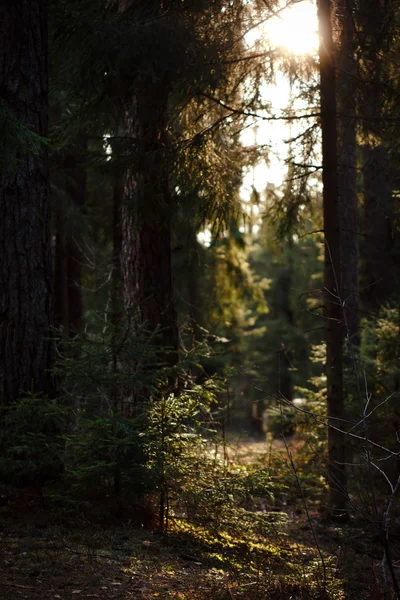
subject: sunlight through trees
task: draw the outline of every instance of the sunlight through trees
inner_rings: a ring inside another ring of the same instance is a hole
[[[397,266],[399,251],[399,7],[394,3],[365,0],[288,0],[51,0],[14,1],[0,8],[0,506],[6,536],[14,536],[6,519],[44,518],[57,527],[69,522],[80,540],[77,551],[71,540],[63,551],[83,555],[85,526],[125,529],[131,557],[125,567],[127,598],[153,596],[211,600],[219,598],[398,598],[399,452],[399,364],[400,283]],[[35,591],[22,577],[32,556],[20,552],[15,576],[8,572],[13,545],[5,562],[7,588]],[[112,543],[108,537],[94,563],[120,564],[121,556],[109,560]],[[45,598],[54,592],[46,565],[39,567]],[[179,568],[185,583],[173,589],[165,577]],[[172,560],[157,574],[151,552]],[[201,572],[198,585],[187,575],[185,560]],[[102,589],[115,599],[109,583],[91,588],[93,598]],[[67,592],[83,595],[83,582]]]

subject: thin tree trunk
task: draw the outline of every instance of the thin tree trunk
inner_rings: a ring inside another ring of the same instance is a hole
[[[67,328],[69,319],[68,314],[68,279],[67,264],[66,235],[65,226],[66,218],[64,202],[64,198],[58,196],[55,201],[55,214],[56,212],[55,225],[56,229],[55,234],[54,261],[54,319],[57,327]]]
[[[7,404],[17,399],[24,391],[51,393],[51,377],[49,371],[51,364],[52,344],[50,339],[53,307],[51,245],[50,241],[48,187],[49,182],[47,152],[42,145],[38,154],[31,153],[19,157],[15,170],[5,168],[0,175],[0,403]],[[47,26],[47,0],[14,0],[0,3],[0,87],[2,98],[18,120],[42,137],[47,135],[48,115]]]
[[[68,325],[67,279],[66,227],[66,214],[65,197],[64,193],[65,189],[65,181],[63,165],[63,158],[59,152],[52,152],[49,157],[50,201],[55,216],[53,226],[52,237],[54,241],[53,249],[54,295],[54,323],[56,327],[66,329]],[[50,127],[61,120],[61,107],[59,102],[50,106],[49,113],[49,117]]]
[[[120,306],[122,294],[121,283],[121,262],[122,240],[122,207],[124,202],[125,186],[125,173],[116,172],[113,186],[113,243],[112,266],[112,292],[111,302],[113,323],[116,325],[120,320],[121,316],[121,308]],[[112,153],[117,157],[122,157],[124,152],[124,145],[121,140],[125,137],[125,131],[121,126],[118,131],[118,138],[112,142]]]
[[[83,316],[82,277],[82,260],[81,251],[79,245],[79,239],[75,239],[73,229],[70,228],[67,238],[66,252],[67,256],[67,293],[68,315],[68,326],[69,334],[74,335],[82,329]],[[64,161],[65,177],[65,187],[67,195],[79,213],[85,203],[86,191],[86,170],[83,153],[86,149],[87,144],[86,139],[82,138],[77,140],[77,147],[75,152],[67,156]]]
[[[121,279],[121,254],[122,244],[121,221],[121,212],[124,196],[124,186],[120,181],[116,181],[113,190],[113,255],[112,259],[113,273],[113,299],[112,297],[113,312],[117,313],[117,307],[119,300],[119,294]]]
[[[190,230],[188,236],[188,248],[186,253],[185,268],[187,272],[187,287],[188,309],[188,328],[189,348],[194,348],[197,333],[198,325],[200,321],[200,314],[199,277],[200,258],[199,255],[195,224],[191,222],[189,226]]]
[[[352,0],[339,0],[336,5],[337,18],[339,29],[339,40],[337,58],[337,84],[338,134],[338,182],[341,240],[342,280],[342,291],[344,304],[345,332],[353,346],[359,346],[358,275],[358,204],[356,184],[356,122],[355,115],[356,77],[357,73],[353,47],[354,29],[352,10]]]
[[[364,266],[363,270],[364,304],[368,312],[373,315],[378,315],[381,307],[388,299],[393,289],[391,271],[394,265],[390,259],[391,231],[391,189],[388,174],[388,161],[386,149],[381,145],[375,148],[365,147],[364,152],[364,228],[365,240],[363,244],[363,252]]]
[[[111,312],[112,334],[112,360],[114,381],[113,380],[111,405],[114,413],[118,410],[124,411],[124,403],[120,401],[123,396],[120,383],[118,381],[118,375],[120,368],[119,341],[120,333],[119,326],[121,322],[122,315],[121,298],[121,252],[122,246],[121,223],[121,212],[124,196],[124,186],[121,180],[121,176],[117,174],[113,188],[113,244],[112,267],[111,294]],[[118,484],[118,475],[115,480]]]
[[[284,320],[287,325],[294,326],[294,318],[290,300],[293,273],[292,254],[292,241],[290,237],[287,241],[289,254],[287,258],[287,265],[278,273],[276,284],[276,305],[275,310],[277,319]],[[278,352],[278,391],[281,397],[282,397],[291,403],[293,399],[293,383],[291,371],[292,362],[291,359],[291,349],[286,347]]]
[[[340,282],[341,278],[341,266],[340,219],[338,195],[337,158],[337,118],[336,95],[336,79],[334,59],[334,45],[332,33],[332,5],[330,0],[318,0],[318,11],[320,42],[319,58],[320,62],[321,125],[322,131],[323,175],[323,200],[325,247],[324,276],[324,303],[325,337],[327,352],[326,365],[327,387],[328,439],[328,456],[329,460],[328,473],[330,496],[330,504],[333,511],[338,512],[344,509],[346,504],[345,437],[333,427],[341,427],[344,410],[343,387],[343,332]]]

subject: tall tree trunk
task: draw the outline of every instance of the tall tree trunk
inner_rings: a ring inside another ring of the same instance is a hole
[[[200,263],[201,259],[199,253],[199,243],[197,239],[195,222],[190,222],[187,243],[188,247],[185,256],[184,267],[186,271],[188,318],[188,328],[189,348],[194,348],[196,337],[198,333],[198,326],[200,323],[200,306],[201,302],[200,298],[199,281],[199,271],[201,267]]]
[[[365,28],[368,34],[367,41],[365,70],[368,78],[364,91],[365,104],[364,113],[365,119],[364,126],[365,137],[374,139],[374,143],[367,143],[364,147],[364,166],[363,170],[364,188],[364,226],[365,240],[362,246],[363,267],[362,272],[362,284],[365,289],[363,294],[364,306],[367,312],[378,316],[380,308],[389,298],[393,288],[393,268],[397,268],[390,256],[392,218],[391,189],[388,152],[385,146],[385,137],[382,118],[387,94],[384,84],[388,77],[388,64],[383,57],[388,50],[387,45],[389,22],[393,16],[390,3],[381,2],[367,5],[362,7],[368,15],[368,22]]]
[[[111,395],[111,404],[114,412],[118,410],[124,411],[124,402],[120,403],[123,396],[120,383],[118,381],[120,366],[119,362],[121,359],[119,349],[120,332],[119,327],[122,319],[121,300],[121,252],[122,248],[121,213],[124,196],[124,190],[123,179],[120,174],[117,174],[113,186],[113,243],[112,266],[111,293],[111,312],[112,334],[112,365],[114,378]]]
[[[67,293],[68,315],[68,328],[70,335],[74,335],[81,330],[83,318],[82,279],[82,258],[79,244],[79,240],[74,237],[73,231],[69,228],[66,245],[67,265]],[[86,168],[83,154],[86,150],[87,143],[85,138],[81,137],[77,141],[77,146],[74,152],[68,155],[64,160],[65,178],[65,187],[67,195],[70,201],[74,206],[79,217],[79,212],[85,204],[86,190]]]
[[[68,312],[68,265],[66,243],[66,235],[65,224],[66,220],[65,201],[64,197],[58,196],[55,200],[55,228],[54,267],[54,318],[56,326],[66,329],[69,321]]]
[[[52,268],[49,223],[48,164],[46,147],[42,146],[37,154],[30,153],[19,157],[15,170],[5,168],[0,175],[0,403],[7,404],[17,399],[23,391],[51,392],[51,351],[50,330],[52,322]],[[47,136],[48,112],[47,30],[47,0],[14,0],[0,3],[0,87],[2,98],[18,120],[41,136]]]
[[[345,331],[353,346],[359,346],[358,280],[358,205],[356,179],[356,120],[355,115],[356,77],[357,73],[354,52],[354,27],[352,11],[352,0],[339,0],[336,5],[336,9],[339,33],[337,60],[337,97],[338,121],[338,182],[341,240],[342,280],[342,289],[343,299],[345,303],[343,311],[345,322]]]
[[[145,326],[151,335],[160,326],[159,344],[171,350],[165,357],[167,363],[175,364],[178,358],[179,338],[173,288],[172,269],[171,196],[169,188],[167,127],[169,88],[167,76],[158,77],[153,74],[142,74],[136,73],[130,102],[125,108],[124,132],[133,142],[136,158],[134,167],[128,171],[125,183],[124,198],[121,213],[121,266],[124,306],[139,327]],[[133,16],[135,7],[130,0],[119,0],[118,12],[129,12]],[[151,19],[166,10],[166,2],[158,2],[151,10]]]
[[[340,283],[341,279],[341,252],[340,219],[338,195],[337,158],[337,127],[336,80],[333,37],[332,32],[332,7],[331,0],[318,0],[318,11],[320,42],[319,54],[320,70],[321,117],[323,168],[323,199],[325,250],[324,273],[324,303],[325,337],[327,351],[326,366],[327,388],[328,438],[328,456],[329,460],[328,473],[331,509],[337,512],[343,510],[346,506],[345,437],[336,429],[341,427],[344,409],[343,386],[343,332]]]
[[[159,327],[158,345],[170,348],[164,355],[165,363],[175,364],[177,360],[179,340],[173,288],[171,234],[171,198],[169,190],[166,137],[168,86],[165,82],[153,82],[150,77],[144,77],[136,84],[136,92],[128,111],[125,127],[126,134],[134,141],[136,156],[135,166],[127,175],[122,213],[122,231],[121,270],[123,282],[123,294],[125,308],[139,327],[144,327],[150,335]]]
[[[55,200],[56,225],[54,258],[55,302],[55,321],[57,325],[62,326],[68,335],[73,335],[81,330],[83,316],[83,306],[81,280],[82,276],[82,258],[78,240],[75,238],[77,214],[73,214],[71,220],[71,206],[73,212],[79,213],[85,202],[86,188],[86,170],[82,153],[86,148],[86,141],[81,141],[76,151],[63,158],[55,157],[54,162],[53,180],[56,186],[60,191]]]
[[[121,282],[121,262],[122,240],[122,207],[124,202],[125,188],[125,174],[118,171],[114,176],[113,189],[113,222],[112,226],[113,236],[112,271],[112,280],[111,303],[113,323],[117,325],[121,317],[121,309],[120,304],[122,295]],[[112,153],[117,157],[122,157],[124,153],[124,144],[122,141],[125,136],[125,131],[121,126],[118,131],[118,135],[116,139],[112,141]]]
[[[382,145],[372,148],[367,145],[364,149],[364,226],[365,241],[362,246],[364,263],[363,270],[364,304],[368,313],[372,315],[378,315],[380,308],[388,299],[393,291],[391,273],[393,265],[390,259],[391,233],[392,222],[390,217],[391,209],[391,189],[388,174],[388,161],[386,149]]]
[[[114,183],[113,192],[113,254],[112,258],[113,274],[113,297],[112,301],[113,309],[117,313],[117,306],[119,298],[119,291],[121,279],[121,257],[122,243],[121,220],[121,213],[124,196],[124,185],[118,180]]]
[[[291,307],[291,294],[293,273],[292,248],[292,241],[290,237],[287,241],[288,249],[287,265],[279,272],[276,282],[276,294],[275,319],[284,320],[286,326],[292,327],[294,324],[294,318],[293,311]],[[278,352],[278,391],[281,397],[290,402],[293,402],[293,380],[291,370],[292,364],[290,347],[286,347]]]
[[[56,327],[66,329],[68,325],[67,262],[66,243],[66,224],[67,214],[65,203],[65,181],[63,163],[63,158],[60,153],[55,151],[51,153],[49,158],[50,200],[53,212],[55,216],[54,221],[52,235],[54,242],[53,248],[54,292],[54,323]],[[49,117],[50,127],[61,120],[61,107],[59,101],[50,106],[49,113]]]

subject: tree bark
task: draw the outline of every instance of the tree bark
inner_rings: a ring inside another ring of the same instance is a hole
[[[331,0],[318,0],[318,11],[320,42],[319,54],[320,72],[321,118],[323,164],[323,201],[325,248],[324,273],[324,318],[325,322],[327,397],[328,431],[328,476],[330,495],[330,506],[337,515],[345,508],[347,503],[345,461],[345,436],[334,428],[341,428],[344,409],[343,386],[343,331],[340,282],[341,282],[341,253],[340,218],[338,192],[337,151],[337,116],[336,93],[335,52],[332,31],[332,7]]]
[[[358,289],[358,210],[356,166],[356,122],[355,107],[357,70],[354,55],[354,27],[352,11],[352,0],[339,0],[336,5],[337,18],[339,29],[339,38],[337,58],[337,98],[338,120],[338,182],[341,240],[342,279],[341,283],[344,303],[343,313],[345,322],[345,333],[353,345],[358,347],[360,340],[359,336]]]
[[[294,323],[294,317],[290,300],[292,285],[293,270],[292,255],[292,242],[290,236],[286,243],[288,244],[289,254],[286,267],[282,268],[278,274],[276,279],[275,290],[275,301],[273,307],[275,319],[283,320],[288,327],[293,327]],[[292,361],[291,360],[291,348],[286,346],[278,352],[278,392],[280,396],[291,403],[293,400],[293,380],[291,372]]]
[[[368,80],[363,91],[365,101],[364,114],[364,134],[368,141],[364,146],[363,165],[364,200],[363,213],[365,238],[362,247],[362,280],[364,308],[372,316],[378,316],[381,306],[390,299],[397,270],[397,266],[390,254],[392,242],[392,225],[393,213],[388,150],[383,118],[387,101],[387,91],[384,84],[389,80],[388,71],[391,67],[384,57],[388,50],[388,24],[393,17],[390,2],[364,6],[368,20],[364,27],[366,34],[365,63],[364,67]]]
[[[72,336],[81,330],[83,318],[83,305],[81,281],[82,277],[82,257],[78,241],[75,237],[76,233],[76,214],[71,218],[71,205],[79,215],[79,211],[85,205],[86,187],[86,171],[82,153],[86,146],[85,142],[80,142],[76,151],[62,158],[56,156],[54,160],[53,180],[60,192],[55,198],[56,226],[55,237],[54,266],[55,296],[54,300],[55,308],[55,323],[63,328],[65,333]]]
[[[364,148],[364,227],[365,240],[363,244],[363,255],[364,263],[363,270],[364,304],[368,313],[372,315],[378,315],[381,307],[389,298],[393,290],[393,278],[392,273],[393,265],[390,255],[392,237],[391,232],[392,223],[391,214],[391,188],[388,173],[388,161],[387,152],[382,144],[374,148],[368,146]]]
[[[66,228],[66,210],[64,193],[65,189],[65,181],[63,165],[63,159],[60,153],[55,151],[50,153],[49,162],[50,194],[50,202],[55,216],[52,234],[53,242],[53,250],[54,294],[54,323],[56,327],[66,329],[68,325],[67,280]],[[57,102],[50,106],[49,113],[49,121],[51,126],[61,120],[61,110],[60,103]]]
[[[6,405],[14,401],[25,391],[50,393],[51,389],[51,349],[50,330],[52,322],[52,268],[49,224],[48,179],[48,164],[46,148],[42,145],[37,154],[30,153],[18,158],[16,169],[4,168],[0,175],[0,403]],[[0,3],[0,94],[16,118],[30,129],[41,136],[47,136],[48,108],[47,33],[47,0],[15,0]]]
[[[67,294],[68,316],[68,330],[70,335],[74,335],[81,330],[83,321],[82,275],[82,259],[80,247],[77,239],[75,239],[73,228],[68,231],[66,245],[67,267]],[[65,178],[65,187],[67,195],[79,213],[85,203],[86,191],[86,170],[83,153],[85,152],[87,144],[86,139],[81,136],[77,141],[77,146],[74,152],[68,155],[64,160]]]
[[[143,332],[143,327],[150,336],[159,327],[157,345],[170,349],[163,353],[164,363],[174,365],[178,358],[179,340],[173,288],[171,234],[171,200],[168,175],[166,131],[167,121],[168,87],[166,82],[153,82],[150,77],[142,77],[135,87],[136,92],[126,113],[125,131],[134,144],[136,156],[135,165],[127,174],[122,211],[122,230],[121,271],[123,283],[124,308],[131,316],[135,325]]]
[[[118,172],[114,175],[113,188],[113,221],[112,225],[113,239],[112,268],[112,287],[111,296],[112,318],[115,326],[121,319],[121,300],[122,296],[121,281],[121,263],[122,241],[122,207],[124,202],[125,192],[125,173]],[[124,153],[124,143],[120,142],[125,138],[125,132],[121,126],[118,131],[118,138],[112,142],[112,153],[120,159]]]
[[[64,198],[58,196],[55,200],[55,227],[54,266],[54,315],[55,325],[64,329],[68,327],[69,316],[68,315],[68,265],[66,245],[66,237],[65,224],[66,218]]]

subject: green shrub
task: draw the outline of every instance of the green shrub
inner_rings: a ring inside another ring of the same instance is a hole
[[[63,469],[63,457],[65,442],[62,434],[65,430],[67,419],[66,407],[56,401],[34,394],[28,394],[16,403],[3,409],[5,411],[0,432],[0,480],[17,485],[30,485],[41,488],[44,484],[59,477]]]
[[[283,436],[290,436],[295,433],[296,425],[296,419],[297,415],[295,407],[288,404],[279,403],[281,404],[278,406],[272,406],[265,410],[266,415],[267,429],[274,437]]]
[[[78,418],[73,432],[67,436],[65,459],[65,471],[64,480],[66,495],[83,504],[89,502],[128,501],[133,502],[142,497],[150,484],[146,479],[145,458],[140,433],[143,429],[143,423],[138,419],[123,418],[119,414],[99,415],[94,415],[83,413]]]
[[[127,516],[132,515],[131,506],[157,508],[155,519],[161,529],[168,526],[169,510],[171,494],[178,498],[183,480],[191,476],[193,449],[202,453],[209,437],[214,434],[214,422],[210,423],[209,415],[212,406],[216,406],[220,385],[217,379],[208,379],[199,385],[188,374],[194,368],[201,372],[201,358],[209,355],[209,347],[204,343],[199,344],[186,355],[181,363],[172,368],[164,366],[160,356],[169,350],[155,346],[140,331],[128,332],[129,322],[106,320],[102,331],[93,335],[86,332],[79,338],[64,341],[67,345],[67,355],[74,358],[60,360],[57,367],[67,398],[73,398],[78,407],[74,426],[67,436],[64,484],[57,489],[57,500],[72,506],[99,510],[106,509]]]

